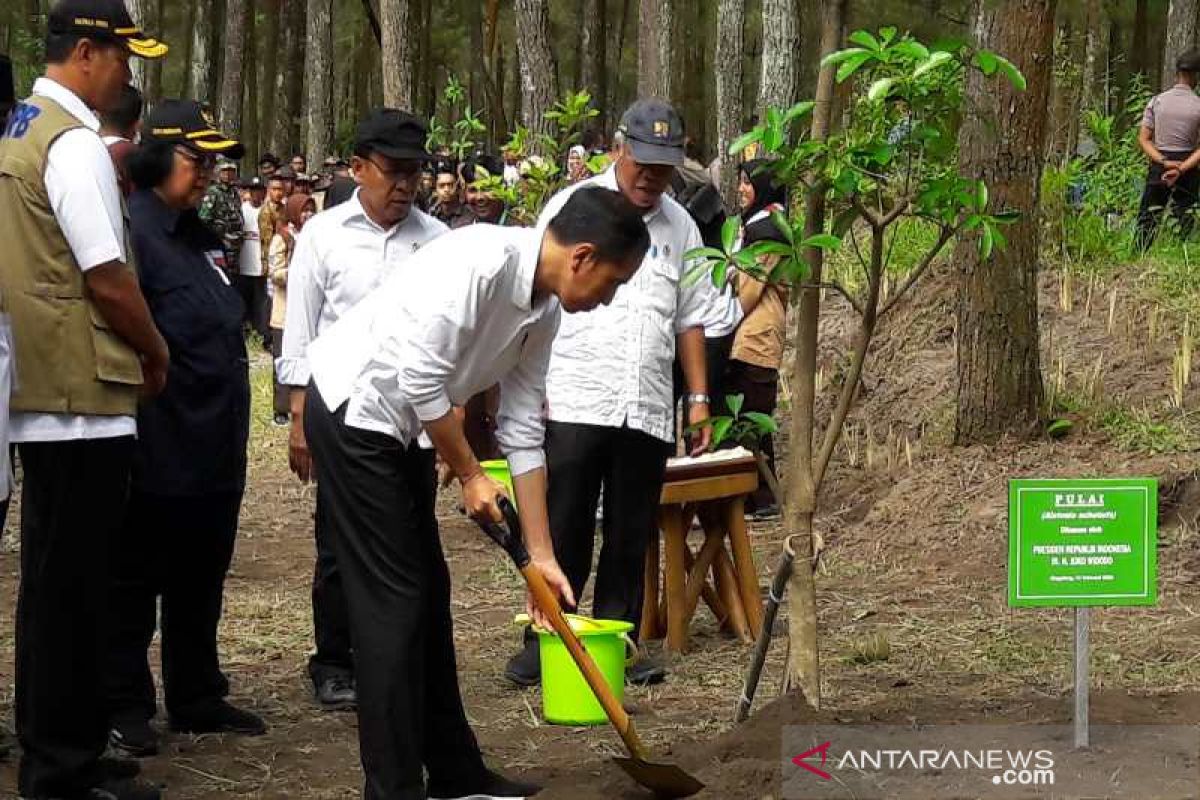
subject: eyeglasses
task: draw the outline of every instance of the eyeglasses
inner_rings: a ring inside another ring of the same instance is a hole
[[[216,156],[209,154],[199,154],[186,148],[181,146],[177,146],[174,151],[183,156],[194,164],[199,170],[206,171],[210,171],[216,166]]]
[[[396,161],[397,168],[393,170],[386,169],[369,156],[365,159],[371,163],[385,180],[393,185],[410,182],[414,180],[420,173],[420,162],[413,160]]]

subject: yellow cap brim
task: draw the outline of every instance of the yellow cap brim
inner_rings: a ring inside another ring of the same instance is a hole
[[[126,38],[125,43],[129,51],[134,55],[142,58],[151,59],[157,59],[166,55],[169,49],[168,45],[155,39],[149,38]]]
[[[227,151],[240,146],[239,142],[233,140],[223,139],[218,139],[214,140],[194,140],[189,144],[205,151],[218,153]]]

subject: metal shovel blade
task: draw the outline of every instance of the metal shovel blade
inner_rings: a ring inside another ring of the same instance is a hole
[[[637,783],[655,793],[656,797],[669,799],[689,797],[699,793],[705,785],[676,765],[651,763],[640,759],[614,756],[613,761],[618,765]]]

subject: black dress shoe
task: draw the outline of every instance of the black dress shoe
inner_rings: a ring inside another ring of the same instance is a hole
[[[122,714],[113,718],[110,729],[109,742],[112,748],[121,753],[137,758],[149,757],[158,753],[159,743],[158,736],[144,717],[133,714]]]
[[[120,780],[136,778],[142,773],[141,765],[136,759],[123,757],[111,754],[106,754],[100,758],[98,764],[100,773],[104,778]]]
[[[109,778],[89,790],[82,796],[88,800],[161,800],[161,792],[158,787],[148,782],[138,779],[115,779]]]
[[[170,729],[176,733],[199,734],[227,733],[256,736],[265,734],[268,729],[264,721],[255,714],[236,707],[223,700],[214,700],[206,703],[195,705],[171,714],[169,720]]]
[[[427,795],[430,800],[524,800],[537,794],[542,789],[538,785],[518,782],[507,779],[496,773],[485,769],[484,773],[472,779],[430,780]]]
[[[321,679],[315,683],[314,690],[315,699],[322,709],[331,711],[352,710],[356,707],[357,699],[355,683],[351,677],[340,675],[335,675]]]
[[[520,687],[530,687],[539,685],[541,676],[540,651],[536,639],[527,639],[522,650],[510,659],[507,663],[504,674],[509,681]]]
[[[636,662],[627,669],[626,678],[627,683],[644,686],[657,684],[664,681],[668,673],[667,668],[653,658],[643,657]]]

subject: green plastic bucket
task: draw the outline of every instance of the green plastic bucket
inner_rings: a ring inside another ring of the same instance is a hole
[[[481,462],[480,465],[488,477],[504,485],[508,489],[509,498],[513,503],[515,508],[517,504],[510,469],[507,461],[503,459],[491,460]]]
[[[547,722],[564,725],[600,725],[609,722],[606,715],[560,637],[553,633],[535,629],[539,633],[543,713]],[[625,668],[636,656],[636,646],[629,637],[634,625],[625,621],[593,620],[567,615],[568,620],[598,667],[619,702],[624,698]]]

